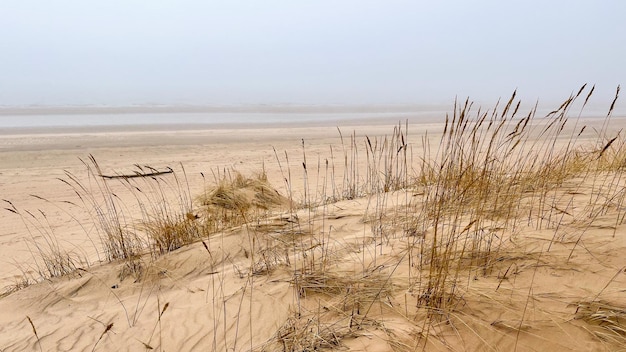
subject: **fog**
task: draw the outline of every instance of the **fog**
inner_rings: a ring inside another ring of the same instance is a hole
[[[0,16],[0,105],[131,105],[154,104],[176,105],[309,104],[317,105],[446,104],[459,95],[490,103],[516,89],[525,100],[559,101],[585,83],[595,84],[597,99],[612,100],[617,84],[626,82],[625,54],[626,48],[626,3],[617,0],[595,1],[285,1],[66,1],[3,0]]]

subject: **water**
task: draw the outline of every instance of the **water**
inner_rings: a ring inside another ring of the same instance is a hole
[[[361,121],[365,122],[380,121],[394,122],[409,120],[409,122],[444,122],[446,114],[452,112],[452,107],[443,106],[420,106],[402,110],[397,109],[387,112],[374,111],[366,112],[321,112],[317,111],[241,112],[217,112],[213,111],[193,112],[180,112],[168,111],[146,112],[126,111],[122,110],[113,112],[101,111],[89,111],[85,113],[74,111],[61,110],[53,112],[47,111],[33,111],[16,109],[12,111],[0,109],[0,129],[6,132],[16,129],[51,128],[65,129],[80,128],[86,128],[92,130],[104,127],[116,127],[120,129],[131,126],[139,126],[150,129],[166,129],[175,126],[203,125],[208,127],[221,125],[238,126],[277,124],[347,124]],[[587,117],[606,116],[606,111],[591,108],[587,108],[582,115]],[[545,116],[551,109],[541,109],[537,116]]]
[[[362,113],[119,113],[109,114],[105,113],[91,114],[56,114],[26,115],[21,114],[0,116],[0,128],[71,127],[127,126],[135,125],[142,126],[193,125],[234,125],[296,123],[326,123],[382,119],[392,119],[403,120],[429,116],[442,118],[446,113],[423,112]]]

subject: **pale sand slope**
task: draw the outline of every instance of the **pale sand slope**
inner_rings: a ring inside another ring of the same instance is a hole
[[[316,167],[330,157],[331,144],[338,170],[343,162],[341,142],[335,127],[289,127],[282,128],[164,132],[107,133],[90,135],[0,136],[0,198],[10,200],[19,210],[44,211],[60,244],[89,261],[74,274],[32,285],[0,299],[0,351],[111,350],[134,351],[152,348],[165,351],[222,350],[281,350],[298,335],[330,345],[340,342],[345,349],[370,351],[422,349],[421,331],[430,331],[426,350],[538,350],[613,351],[623,347],[624,333],[614,332],[583,318],[587,301],[595,304],[589,311],[611,304],[614,316],[624,320],[626,276],[623,272],[626,253],[625,224],[616,225],[617,209],[610,209],[591,224],[580,223],[585,235],[571,253],[580,231],[574,221],[558,233],[561,237],[546,253],[546,246],[555,236],[555,229],[523,228],[523,236],[509,239],[506,231],[501,234],[506,244],[499,262],[487,274],[473,269],[463,273],[462,295],[437,323],[428,324],[418,308],[416,273],[406,254],[412,239],[402,232],[406,201],[419,203],[419,193],[388,193],[385,197],[357,198],[291,214],[286,210],[263,222],[234,229],[153,259],[145,257],[146,275],[136,282],[131,276],[122,277],[124,263],[98,264],[100,245],[87,215],[62,201],[77,201],[71,189],[57,180],[66,170],[86,181],[85,167],[78,159],[93,153],[105,173],[126,172],[136,163],[160,168],[184,164],[191,193],[199,195],[217,170],[234,169],[248,175],[266,168],[270,182],[283,194],[289,193],[283,181],[287,166],[284,153],[289,156],[294,197],[304,196],[302,138],[305,142],[310,192],[321,193]],[[18,283],[23,271],[34,276],[33,242],[45,240],[35,227],[28,233],[20,216],[3,210],[0,225],[0,257],[4,260],[0,274],[2,287]],[[324,265],[325,281],[321,284],[312,276],[299,291],[293,286],[294,273],[313,263]],[[364,145],[363,135],[391,134],[391,126],[352,126],[343,131],[347,146],[351,129],[357,131],[359,148]],[[417,156],[425,129],[437,135],[443,126],[410,125],[410,141]],[[595,190],[592,182],[569,190],[567,182],[557,194],[575,194],[582,207]],[[385,238],[375,242],[376,228],[371,216],[378,214]],[[133,195],[119,193],[120,198],[132,203]],[[577,205],[561,205],[571,214]],[[282,174],[273,149],[280,155]]]

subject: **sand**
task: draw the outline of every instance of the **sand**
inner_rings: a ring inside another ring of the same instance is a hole
[[[105,172],[113,173],[133,170],[135,164],[148,165],[158,168],[184,166],[193,194],[201,194],[204,184],[213,181],[215,173],[234,168],[243,173],[258,173],[267,164],[270,176],[278,187],[284,185],[276,167],[276,152],[301,155],[303,138],[309,152],[314,154],[327,154],[329,146],[339,144],[339,134],[335,126],[316,127],[292,125],[287,127],[270,127],[253,129],[237,128],[197,129],[193,126],[172,126],[173,131],[153,130],[136,126],[129,132],[112,127],[103,132],[67,129],[42,129],[0,134],[0,184],[2,188],[2,198],[11,201],[18,208],[33,211],[40,209],[50,216],[58,217],[52,221],[65,228],[62,241],[67,241],[88,251],[94,245],[87,245],[83,230],[64,215],[62,210],[53,204],[73,199],[73,191],[57,179],[65,177],[67,172],[86,178],[86,168],[83,163],[91,154],[98,160]],[[17,267],[33,259],[27,244],[31,238],[20,218],[3,211],[3,220],[0,224],[2,236],[1,256],[5,261],[4,270],[0,276],[0,286],[11,284],[13,275],[22,275]],[[358,130],[360,134],[376,135],[390,132],[390,122],[385,125],[351,126],[346,133]],[[44,202],[33,195],[45,198],[48,202]],[[207,182],[199,173],[206,173]]]
[[[360,197],[292,211],[284,209],[255,224],[234,228],[157,257],[145,257],[145,273],[139,280],[125,271],[125,262],[106,262],[91,218],[83,210],[65,201],[78,202],[74,191],[60,180],[71,174],[89,183],[84,161],[93,154],[105,174],[129,173],[137,163],[162,170],[170,166],[181,176],[183,166],[190,195],[199,195],[221,175],[237,171],[249,176],[265,169],[269,182],[282,194],[301,198],[321,193],[325,161],[334,156],[338,167],[342,162],[342,142],[335,125],[296,125],[241,128],[237,127],[178,126],[172,131],[134,127],[129,132],[112,129],[96,131],[71,129],[25,130],[0,133],[0,198],[10,201],[22,216],[3,209],[0,213],[0,286],[11,292],[0,299],[0,351],[108,351],[283,350],[298,334],[312,336],[320,346],[358,351],[461,350],[547,350],[614,351],[624,347],[625,331],[606,329],[611,320],[585,319],[597,312],[612,311],[616,326],[624,329],[626,275],[624,271],[626,252],[625,225],[615,221],[620,209],[611,209],[585,228],[583,240],[572,250],[576,237],[565,237],[546,252],[556,232],[553,228],[525,230],[524,236],[511,240],[499,264],[487,273],[471,272],[463,280],[463,293],[432,325],[420,316],[414,271],[405,254],[410,238],[393,224],[384,222],[386,236],[376,243],[377,230],[369,216],[383,213],[391,219],[401,219],[396,213],[420,194],[400,191],[384,196]],[[43,280],[22,289],[25,277],[37,280],[38,244],[52,237],[63,248],[79,258],[79,269],[69,275]],[[396,121],[379,121],[342,127],[345,149],[354,130],[361,158],[365,158],[365,136],[381,138],[392,133]],[[303,272],[317,255],[330,261],[326,280],[338,282],[334,292],[316,292],[314,277],[300,277],[307,282],[294,285],[294,273]],[[410,122],[408,142],[417,162],[424,137],[440,135],[444,124]],[[278,252],[272,250],[294,222],[298,218],[298,248],[310,246],[312,250]],[[566,182],[557,193],[578,192],[582,203],[594,192],[593,183],[570,190]],[[118,186],[119,198],[132,205],[135,195]],[[288,165],[291,173],[291,188],[284,181]],[[136,207],[129,204],[129,214],[139,214]],[[308,166],[306,179],[302,165],[305,157]],[[32,223],[28,210],[41,222]],[[586,121],[600,129],[602,122]],[[612,131],[625,121],[617,119]],[[583,137],[594,135],[591,127]],[[13,207],[4,201],[2,209]],[[294,349],[306,349],[303,342]]]

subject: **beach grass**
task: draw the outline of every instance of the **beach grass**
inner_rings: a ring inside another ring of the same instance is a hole
[[[425,134],[416,139],[409,134],[409,122],[399,122],[387,136],[345,136],[339,128],[340,145],[330,147],[328,157],[308,155],[306,141],[301,140],[301,157],[273,151],[282,184],[282,192],[271,184],[264,169],[256,175],[246,176],[234,169],[216,171],[201,195],[192,196],[184,166],[165,174],[136,177],[104,178],[101,167],[92,155],[84,162],[87,178],[68,173],[63,182],[74,190],[79,205],[90,214],[98,233],[102,256],[109,262],[123,263],[121,277],[132,276],[137,284],[148,281],[148,272],[167,272],[159,266],[161,259],[200,243],[207,257],[200,270],[209,273],[205,299],[213,314],[204,330],[212,350],[309,351],[345,347],[365,336],[377,336],[393,351],[438,350],[463,350],[468,347],[484,350],[528,350],[539,333],[532,324],[547,324],[536,316],[551,316],[536,278],[547,270],[577,270],[579,253],[593,254],[585,239],[600,220],[615,238],[625,222],[626,140],[623,132],[609,129],[615,102],[611,104],[601,128],[590,132],[580,116],[595,90],[582,87],[546,116],[537,117],[536,106],[523,113],[515,94],[488,111],[474,106],[470,100],[457,101],[439,136]],[[572,326],[593,332],[598,344],[610,348],[626,343],[625,303],[606,295],[623,268],[600,291],[571,303],[572,311],[549,322],[554,328],[564,332]],[[76,272],[84,261],[59,247],[43,218],[19,209],[7,200],[7,209],[23,219],[30,228],[44,235],[45,245],[35,239],[39,278],[28,278],[11,293],[30,284]],[[255,300],[260,299],[259,283],[271,280],[287,282],[289,312],[272,336],[259,343],[255,338]],[[162,307],[157,294],[158,320],[143,347],[162,349],[164,341],[152,341],[157,325],[162,340],[162,318],[170,302]],[[131,194],[132,204],[122,202],[117,192]],[[110,330],[108,326],[93,346],[94,351]],[[227,294],[235,279],[241,288]],[[558,347],[571,346],[562,341],[548,341]],[[141,173],[156,169],[139,166]]]

